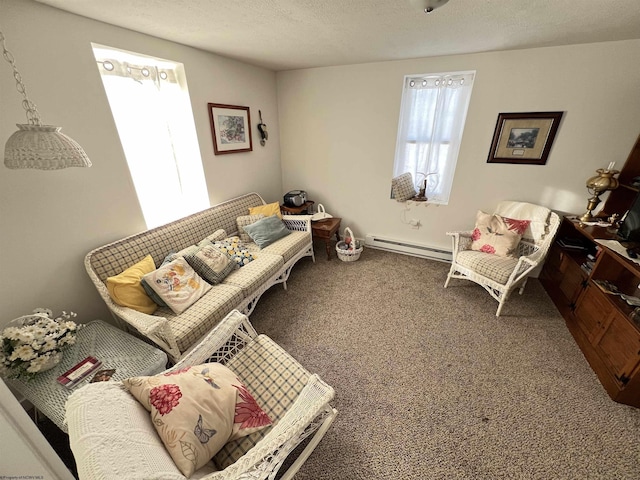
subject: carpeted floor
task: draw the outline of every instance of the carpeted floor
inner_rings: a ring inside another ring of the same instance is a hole
[[[357,262],[327,261],[323,248],[316,248],[317,263],[304,259],[292,269],[288,291],[276,286],[265,293],[250,318],[259,333],[266,333],[306,366],[335,388],[338,418],[295,478],[299,480],[412,479],[640,479],[640,410],[615,403],[607,395],[574,342],[561,317],[537,280],[531,279],[523,295],[513,295],[499,319],[494,316],[498,304],[480,287],[468,281],[453,280],[447,289],[442,288],[450,265],[366,248]]]

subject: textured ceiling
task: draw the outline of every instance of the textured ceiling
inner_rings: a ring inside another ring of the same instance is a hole
[[[201,49],[278,71],[292,69],[468,53],[633,39],[640,38],[640,0],[451,0],[427,16],[407,0],[65,0],[36,0],[42,3],[83,16]]]

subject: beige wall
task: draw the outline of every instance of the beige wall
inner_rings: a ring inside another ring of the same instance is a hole
[[[108,317],[107,311],[84,270],[83,257],[92,248],[146,229],[91,49],[93,42],[181,62],[185,67],[210,200],[214,204],[245,192],[256,191],[268,201],[277,201],[282,195],[275,73],[177,44],[73,15],[27,0],[0,0],[0,29],[23,77],[30,99],[38,106],[43,122],[63,126],[61,131],[82,144],[94,165],[89,169],[68,169],[60,171],[10,170],[0,165],[0,256],[5,277],[0,291],[1,323],[27,313],[39,306],[48,306],[57,312],[63,309],[77,312],[81,321]],[[250,106],[254,128],[260,108],[271,136],[265,147],[260,146],[254,131],[254,152],[214,156],[207,107],[208,102]],[[27,123],[9,64],[0,61],[0,137],[2,145],[16,129],[15,123]],[[171,192],[162,192],[157,201],[171,202]]]
[[[640,130],[640,40],[630,41],[420,59],[281,72],[277,74],[284,189],[306,189],[311,199],[321,202],[332,215],[342,217],[358,238],[373,233],[450,249],[450,241],[444,232],[472,228],[477,208],[489,211],[501,200],[523,200],[568,212],[583,213],[586,206],[585,180],[611,161],[622,166]],[[402,85],[404,75],[476,69],[477,74],[469,108],[449,205],[440,207],[421,205],[404,212],[405,205],[389,199]],[[487,164],[487,158],[498,114],[502,112],[534,112],[539,111],[565,111],[564,117],[546,166]],[[417,230],[402,222],[403,215],[420,220],[423,226]]]

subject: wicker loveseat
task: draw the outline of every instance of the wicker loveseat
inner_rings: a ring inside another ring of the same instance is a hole
[[[317,375],[310,372],[267,336],[258,335],[245,315],[233,310],[196,346],[165,374],[176,372],[187,367],[210,362],[222,363],[232,370],[254,395],[257,402],[273,422],[273,426],[226,444],[210,462],[196,471],[190,478],[194,480],[236,480],[245,479],[262,480],[273,479],[282,472],[281,480],[290,480],[313,451],[331,425],[338,412],[330,404],[334,398],[334,390]],[[162,442],[149,413],[126,389],[122,382],[99,382],[86,385],[73,393],[66,404],[66,420],[68,425],[70,445],[76,460],[80,480],[140,479],[185,480],[185,476],[177,468]],[[279,471],[289,455],[299,444],[301,452],[284,472]]]
[[[117,275],[151,254],[157,268],[170,251],[177,251],[197,243],[220,228],[230,236],[238,233],[236,219],[249,213],[249,208],[265,205],[264,200],[256,193],[250,193],[222,203],[205,210],[162,226],[139,233],[94,249],[85,256],[85,267],[90,277],[113,316],[131,331],[149,339],[165,351],[175,361],[200,340],[231,311],[236,309],[247,315],[251,313],[262,293],[275,284],[283,283],[284,289],[291,269],[296,262],[305,256],[311,256],[315,262],[312,245],[310,215],[283,216],[283,221],[291,234],[262,249],[253,244],[248,244],[248,248],[257,253],[255,260],[233,272],[182,313],[177,314],[167,307],[161,307],[152,314],[147,314],[116,304],[111,297],[106,284],[107,278]]]

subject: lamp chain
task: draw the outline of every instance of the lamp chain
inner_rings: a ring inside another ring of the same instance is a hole
[[[24,98],[22,102],[22,105],[26,112],[27,119],[29,124],[40,126],[41,124],[41,120],[35,104],[28,99],[25,86],[22,80],[22,78],[15,64],[15,60],[12,53],[6,49],[4,34],[0,30],[0,41],[2,45],[3,55],[4,59],[12,66],[13,71],[13,75],[16,81],[16,89]]]

